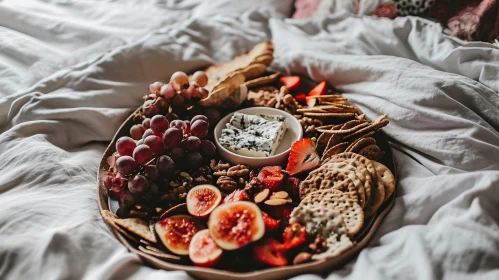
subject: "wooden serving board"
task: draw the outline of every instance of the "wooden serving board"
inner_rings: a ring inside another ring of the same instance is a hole
[[[157,268],[168,270],[182,270],[187,272],[196,278],[205,279],[283,279],[302,274],[310,273],[321,274],[330,272],[351,260],[368,244],[383,219],[392,208],[397,187],[396,184],[395,191],[389,199],[383,203],[374,216],[366,220],[362,229],[355,237],[355,243],[353,247],[339,256],[334,258],[320,260],[302,264],[282,267],[261,269],[249,272],[236,272],[218,269],[197,267],[192,265],[180,262],[178,263],[168,262],[147,254],[139,250],[119,232],[111,228],[118,239],[131,251],[139,255],[143,261]],[[99,210],[116,210],[110,208],[110,200],[105,186],[99,175],[100,170],[110,168],[106,159],[114,153],[117,139],[123,136],[128,136],[130,129],[133,124],[132,114],[124,122],[117,132],[104,153],[100,162],[97,174],[97,191]],[[397,177],[395,163],[391,149],[385,134],[380,130],[375,136],[378,145],[385,153],[381,161],[386,166],[392,171],[396,181]]]

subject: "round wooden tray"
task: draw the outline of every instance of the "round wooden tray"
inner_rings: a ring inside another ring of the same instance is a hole
[[[320,274],[329,272],[343,265],[355,257],[368,243],[383,219],[393,206],[395,194],[392,195],[378,210],[374,216],[366,220],[362,229],[355,237],[355,243],[353,247],[339,256],[334,258],[321,260],[297,265],[291,265],[283,267],[261,269],[249,272],[236,272],[218,269],[197,267],[192,265],[173,263],[168,262],[147,254],[139,250],[135,247],[119,232],[111,228],[118,239],[131,251],[139,255],[143,261],[157,268],[168,270],[182,270],[198,278],[203,279],[272,279],[288,278],[300,274],[311,273]],[[97,174],[97,191],[99,210],[117,210],[110,208],[110,202],[104,182],[100,178],[99,174],[100,170],[110,168],[106,159],[116,151],[115,146],[117,139],[123,136],[128,136],[131,126],[133,125],[132,114],[125,121],[119,129],[104,153],[100,162]],[[385,165],[389,168],[397,179],[396,173],[395,164],[391,149],[384,133],[380,129],[375,137],[378,145],[385,153],[381,161]]]

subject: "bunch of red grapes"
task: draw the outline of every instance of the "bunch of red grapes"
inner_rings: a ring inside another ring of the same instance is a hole
[[[169,83],[155,82],[149,86],[149,93],[143,106],[143,112],[146,116],[150,117],[160,113],[160,111],[166,109],[170,106],[177,115],[181,115],[185,113],[186,107],[192,106],[198,101],[207,97],[209,93],[204,87],[208,84],[208,78],[205,72],[201,71],[198,71],[193,74],[191,83],[189,83],[189,77],[183,72],[178,71],[172,75]]]
[[[119,138],[116,143],[117,153],[110,160],[110,166],[116,168],[117,172],[108,174],[106,178],[105,183],[111,197],[119,201],[120,208],[117,213],[121,217],[127,217],[131,207],[144,201],[149,205],[157,205],[163,188],[168,188],[165,183],[168,179],[173,178],[181,171],[195,171],[205,163],[207,163],[216,156],[216,148],[212,141],[205,139],[209,132],[210,124],[216,124],[220,119],[220,112],[214,108],[204,109],[204,114],[196,115],[189,120],[172,119],[160,114],[155,115],[151,118],[145,118],[141,124],[133,125],[130,130],[130,137],[126,136]],[[175,95],[181,95],[182,90],[176,92],[171,86],[177,87],[178,79],[188,77],[177,73],[173,74],[171,83],[162,85],[160,91],[167,95],[171,89]],[[157,82],[150,86],[150,91],[156,90]],[[206,76],[198,75],[198,80],[194,79],[197,83]],[[206,84],[207,80],[201,83]]]

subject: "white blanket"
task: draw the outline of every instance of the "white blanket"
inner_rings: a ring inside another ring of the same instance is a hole
[[[206,17],[192,17],[176,26],[161,29],[88,60],[62,70],[0,101],[0,279],[158,279],[189,279],[186,273],[157,270],[143,265],[137,256],[128,252],[116,239],[102,220],[97,209],[95,177],[100,156],[119,125],[141,102],[141,98],[150,82],[165,79],[177,70],[192,71],[216,61],[225,61],[264,40],[271,39],[276,44],[274,69],[307,75],[316,80],[325,79],[337,87],[370,118],[387,113],[391,123],[384,129],[390,138],[397,164],[398,178],[395,206],[382,223],[369,245],[356,259],[339,270],[332,271],[327,278],[382,279],[499,278],[499,118],[498,49],[490,44],[464,43],[443,36],[435,24],[414,18],[401,18],[394,20],[335,16],[305,21],[281,20],[268,11],[249,10],[241,15],[237,13]]]

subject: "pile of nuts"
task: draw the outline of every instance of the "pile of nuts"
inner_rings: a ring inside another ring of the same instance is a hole
[[[314,137],[318,137],[319,133],[316,130],[317,127],[323,126],[323,121],[319,119],[314,118],[306,117],[302,115],[295,115],[295,116],[299,121],[303,128],[304,132],[304,136],[310,138]]]
[[[288,91],[286,87],[282,86],[279,91],[274,87],[264,87],[260,88],[256,91],[252,91],[248,92],[248,102],[250,106],[261,106],[275,108],[285,111],[289,113],[294,114],[301,106],[296,100]]]
[[[201,166],[196,171],[191,174],[187,172],[180,172],[177,177],[172,179],[164,185],[170,186],[168,190],[161,196],[160,200],[166,203],[173,205],[177,204],[184,201],[186,197],[189,190],[193,187],[197,185],[204,184],[209,184],[213,183],[213,176],[211,170],[209,166]]]
[[[219,189],[226,193],[230,193],[236,189],[244,188],[248,180],[249,175],[250,171],[248,167],[244,165],[239,165],[231,166],[230,164],[220,161],[216,162],[213,158],[210,163],[210,168],[213,173],[213,176],[218,177],[216,183]]]

